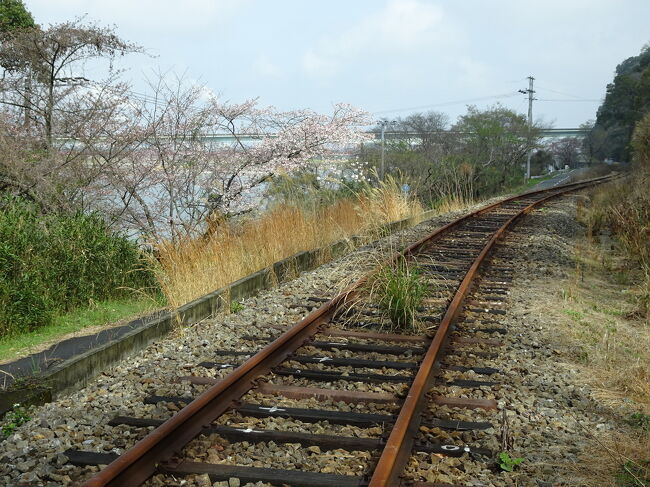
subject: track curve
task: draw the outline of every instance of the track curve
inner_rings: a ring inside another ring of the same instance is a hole
[[[441,298],[445,303],[429,337],[420,339],[425,345],[415,373],[408,381],[409,389],[385,443],[373,444],[381,453],[375,467],[364,476],[342,479],[340,475],[313,474],[298,478],[292,485],[350,485],[389,486],[396,485],[412,448],[427,390],[439,365],[455,320],[460,312],[477,273],[492,249],[512,224],[536,207],[553,198],[613,179],[610,176],[518,195],[480,209],[444,226],[393,256],[392,261],[404,256],[410,261],[429,267],[435,277],[450,276],[453,283],[447,295]],[[312,340],[344,307],[354,303],[364,282],[364,278],[308,315],[195,399],[137,443],[134,447],[115,459],[105,468],[83,485],[88,487],[107,486],[139,486],[157,472],[178,473],[200,473],[201,468],[183,463],[169,463],[191,440],[206,432],[221,415],[238,406],[237,401],[257,385],[257,381],[272,371],[282,373],[278,367],[288,360],[296,360],[296,351],[307,344],[318,344]],[[257,472],[256,480],[277,481],[278,472]],[[93,462],[81,458],[80,452],[66,452],[72,461],[82,465]],[[215,478],[226,478],[240,472],[224,468],[222,474],[215,474]],[[303,374],[303,370],[287,369],[284,373]],[[376,354],[381,347],[369,346]],[[104,456],[94,463],[106,463]],[[393,335],[393,340],[409,340]],[[318,346],[328,349],[326,341]],[[370,380],[372,375],[366,374],[363,380]],[[303,362],[308,359],[298,356]]]

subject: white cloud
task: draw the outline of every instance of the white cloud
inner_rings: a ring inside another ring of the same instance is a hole
[[[313,51],[308,51],[303,55],[302,66],[303,70],[310,76],[324,76],[328,77],[334,75],[338,70],[338,64],[334,59],[327,55],[322,55]]]
[[[84,0],[30,0],[28,6],[37,16],[37,23],[44,17],[54,22],[72,19],[79,15],[88,14],[88,20],[97,21],[101,24],[117,24],[121,30],[126,29],[146,30],[148,34],[161,33],[171,36],[195,34],[217,26],[231,18],[249,0],[184,0],[180,2],[176,0],[114,0],[101,2]]]
[[[282,68],[271,60],[266,56],[260,54],[254,62],[252,68],[255,74],[262,77],[276,79],[281,79],[286,78],[286,75]]]
[[[457,60],[459,81],[464,86],[480,92],[484,90],[488,89],[493,80],[491,71],[487,65],[468,56],[464,55]]]
[[[387,5],[385,9],[377,15],[367,19],[361,29],[369,37],[377,32],[383,42],[394,43],[404,47],[411,47],[428,42],[435,36],[435,28],[441,26],[444,16],[441,8],[436,5],[424,3],[417,0],[392,0]]]
[[[316,48],[312,48],[305,53],[302,60],[302,67],[306,74],[313,76],[333,76],[347,63],[370,52],[401,52],[429,46],[436,43],[445,44],[458,38],[460,34],[445,17],[443,10],[439,5],[420,0],[389,0],[381,10],[370,14],[351,27],[335,36],[331,36],[321,40]]]

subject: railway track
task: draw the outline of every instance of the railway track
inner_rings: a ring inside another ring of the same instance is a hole
[[[505,332],[498,322],[514,269],[503,262],[491,263],[489,256],[510,226],[531,210],[552,198],[612,179],[607,177],[517,196],[480,209],[441,228],[393,256],[392,261],[403,258],[419,268],[433,290],[416,316],[424,331],[417,336],[382,332],[382,312],[364,296],[364,278],[331,300],[314,295],[310,303],[323,304],[284,333],[269,326],[269,337],[249,337],[253,342],[268,342],[255,354],[233,350],[214,351],[215,360],[196,364],[196,371],[216,369],[233,371],[221,379],[201,375],[181,376],[169,380],[187,381],[206,388],[198,397],[148,396],[145,403],[167,405],[177,413],[166,420],[118,416],[109,423],[153,430],[123,455],[70,450],[64,453],[74,465],[108,465],[83,485],[88,487],[103,486],[165,485],[164,479],[192,475],[208,476],[211,482],[238,479],[242,483],[259,481],[277,485],[338,487],[399,485],[417,453],[489,459],[493,453],[477,444],[468,433],[493,427],[487,421],[461,421],[435,413],[438,406],[496,409],[496,402],[489,398],[466,398],[432,394],[437,385],[471,391],[485,391],[498,384],[489,378],[499,370],[481,366],[480,359],[493,356],[499,345],[498,335]],[[239,466],[218,461],[199,462],[191,452],[204,447],[230,451],[270,442],[300,446],[314,452],[336,451],[330,462],[322,465],[298,465],[290,457],[275,459],[271,469],[262,461],[260,466]],[[335,425],[327,434],[282,429],[283,421]],[[358,475],[341,475],[335,466],[345,460],[358,465]],[[252,428],[249,419],[256,418]]]

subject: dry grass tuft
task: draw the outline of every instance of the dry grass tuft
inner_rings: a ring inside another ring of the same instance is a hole
[[[474,200],[456,196],[452,196],[443,199],[436,208],[440,213],[446,213],[459,211],[464,210],[477,202]]]
[[[224,222],[217,226],[209,237],[185,240],[177,243],[163,242],[157,246],[159,263],[158,279],[170,306],[176,307],[217,289],[301,251],[320,248],[336,241],[360,234],[371,236],[380,225],[409,217],[417,217],[423,211],[416,199],[405,196],[395,182],[389,181],[381,186],[355,196],[338,200],[330,205],[309,209],[288,205],[280,205],[257,218],[235,224]]]
[[[591,433],[585,432],[591,439],[591,446],[580,457],[580,461],[574,465],[574,469],[580,480],[574,485],[588,487],[610,487],[614,485],[618,487],[648,487],[650,483],[650,457],[647,452],[650,444],[650,431],[629,430],[624,433],[612,432],[596,437]]]

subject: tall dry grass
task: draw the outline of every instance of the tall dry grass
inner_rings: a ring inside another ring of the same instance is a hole
[[[630,274],[627,257],[621,253],[612,252],[609,240],[605,239],[600,244],[588,239],[576,248],[576,272],[564,293],[565,316],[560,317],[561,330],[568,342],[574,346],[575,355],[592,387],[593,395],[603,404],[613,408],[637,410],[650,415],[650,328],[645,320],[634,311],[637,307],[631,290],[635,276]]]
[[[578,252],[579,271],[568,295],[573,302],[570,313],[573,323],[564,330],[574,343],[585,377],[601,407],[620,422],[618,431],[584,432],[591,440],[591,449],[583,454],[574,467],[582,480],[577,485],[599,486],[648,487],[650,483],[650,223],[650,113],[637,126],[633,139],[635,162],[631,177],[620,183],[610,184],[591,193],[589,206],[580,208],[579,216],[586,225],[588,239]],[[614,246],[602,229],[612,231]],[[630,303],[624,303],[626,295],[633,297]]]
[[[482,200],[480,199],[467,199],[462,197],[456,196],[450,196],[442,199],[436,206],[436,210],[441,214],[463,210],[464,210]]]
[[[590,446],[580,456],[578,462],[574,463],[573,469],[577,475],[572,485],[579,487],[648,487],[650,483],[650,459],[647,454],[650,443],[650,431],[629,430],[624,432],[611,432],[597,437],[594,432],[586,430],[582,432],[586,437],[591,439]]]
[[[622,182],[605,186],[592,192],[589,208],[582,208],[581,214],[590,236],[596,234],[603,228],[610,229],[639,272],[637,289],[638,313],[645,317],[646,322],[650,321],[650,112],[637,124],[632,141],[634,152],[634,164],[631,175]]]
[[[586,450],[568,462],[569,468],[576,474],[571,484],[580,487],[648,487],[650,479],[650,430],[649,426],[629,425],[633,417],[650,419],[650,327],[639,311],[638,300],[633,297],[639,292],[635,285],[642,278],[636,265],[630,266],[630,257],[621,246],[612,245],[613,241],[609,235],[596,233],[581,242],[576,249],[576,271],[561,294],[564,299],[560,306],[550,302],[540,303],[554,318],[556,339],[571,350],[570,357],[585,383],[589,385],[594,403],[598,405],[598,414],[607,419],[605,424],[614,425],[615,429],[596,430],[584,428],[580,433],[587,441]]]
[[[170,306],[176,307],[217,289],[301,251],[320,248],[336,241],[358,235],[372,236],[382,224],[410,217],[416,217],[423,212],[418,200],[404,194],[396,180],[389,180],[376,188],[372,188],[354,196],[341,199],[331,204],[313,208],[306,208],[285,204],[276,207],[256,218],[235,224],[223,222],[208,237],[189,239],[179,242],[162,242],[157,247],[159,264],[157,275],[162,290]]]

